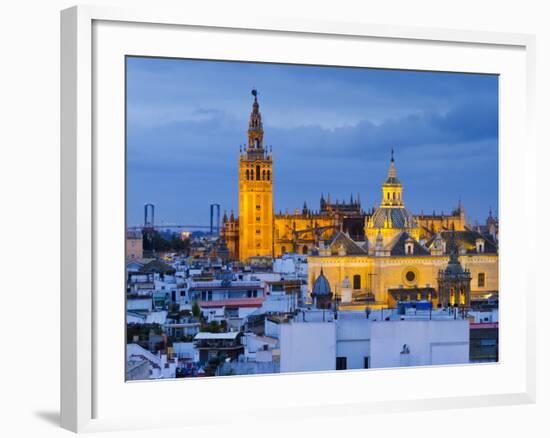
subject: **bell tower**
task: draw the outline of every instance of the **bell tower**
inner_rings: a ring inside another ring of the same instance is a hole
[[[402,198],[403,189],[401,181],[397,178],[395,166],[394,153],[392,148],[391,155],[390,166],[387,179],[382,186],[382,197],[381,208],[401,208],[405,206]]]
[[[248,125],[248,145],[240,152],[239,175],[239,257],[241,261],[253,256],[273,256],[273,206],[272,185],[273,179],[271,151],[264,148],[264,134],[261,114],[257,97],[258,93],[254,88],[252,92],[254,99]]]

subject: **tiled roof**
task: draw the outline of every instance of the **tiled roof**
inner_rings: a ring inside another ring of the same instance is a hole
[[[330,250],[337,249],[343,247],[346,255],[363,255],[368,254],[366,250],[352,239],[346,234],[342,232],[337,232],[332,239],[329,245]]]
[[[419,242],[414,239],[406,232],[402,232],[389,244],[390,254],[393,256],[398,256],[407,255],[405,252],[405,245],[406,241],[410,238],[413,243],[413,255],[430,255],[430,251],[426,247],[422,246]]]
[[[376,210],[371,217],[370,222],[371,227],[376,228],[384,228],[387,222],[391,223],[391,228],[416,228],[417,224],[412,215],[406,208],[385,208],[381,207],[376,209]]]
[[[171,266],[159,260],[153,260],[140,268],[139,271],[143,273],[162,273],[164,274],[170,272],[175,272],[175,269]]]
[[[239,299],[227,299],[223,300],[203,301],[199,301],[199,307],[203,308],[232,307],[232,308],[239,307],[261,307],[264,300],[264,298],[241,298]]]
[[[314,283],[312,291],[312,295],[316,296],[325,295],[331,295],[331,289],[330,284],[324,275],[322,270],[320,274],[317,278]]]
[[[451,242],[453,233],[456,243],[460,249],[465,249],[467,254],[473,254],[477,253],[476,248],[476,239],[484,239],[484,253],[496,254],[498,252],[496,244],[491,237],[482,234],[476,231],[470,230],[464,231],[441,231],[441,237],[446,243],[446,254],[450,254],[450,247],[449,243]],[[435,235],[426,242],[426,247],[430,248],[434,245]]]

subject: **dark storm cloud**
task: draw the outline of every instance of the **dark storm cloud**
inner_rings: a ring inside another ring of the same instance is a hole
[[[265,81],[260,91],[260,104],[264,119],[266,145],[273,145],[275,181],[275,208],[300,208],[304,200],[315,207],[321,192],[345,199],[359,191],[366,207],[379,202],[379,187],[387,171],[390,149],[395,148],[399,175],[404,182],[407,206],[414,211],[449,210],[461,197],[473,219],[483,219],[490,205],[496,210],[498,169],[498,117],[497,78],[488,76],[386,71],[357,69],[352,70],[224,63],[218,65],[185,61],[159,62],[137,62],[128,71],[128,207],[130,223],[141,223],[141,207],[146,201],[157,204],[158,215],[168,222],[181,221],[207,223],[208,202],[220,202],[225,209],[237,208],[238,145],[246,142],[246,129],[251,100],[247,83]]]

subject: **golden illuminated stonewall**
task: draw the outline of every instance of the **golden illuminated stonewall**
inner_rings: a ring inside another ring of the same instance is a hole
[[[264,135],[262,119],[257,98],[257,90],[252,90],[254,100],[249,120],[247,148],[241,152],[239,166],[239,259],[244,260],[254,256],[273,256],[273,179],[272,156],[264,147]]]

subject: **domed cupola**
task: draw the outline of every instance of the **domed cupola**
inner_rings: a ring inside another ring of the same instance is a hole
[[[314,301],[315,306],[320,309],[330,309],[333,294],[332,293],[330,284],[328,280],[325,276],[322,267],[320,274],[314,282],[312,291],[311,295]]]
[[[393,148],[391,154],[390,166],[387,178],[382,185],[382,199],[380,205],[368,219],[366,225],[365,233],[370,241],[374,241],[380,231],[384,238],[390,240],[402,231],[407,231],[413,238],[418,239],[418,226],[414,217],[405,207],[403,199],[403,187],[401,182],[397,176]]]

